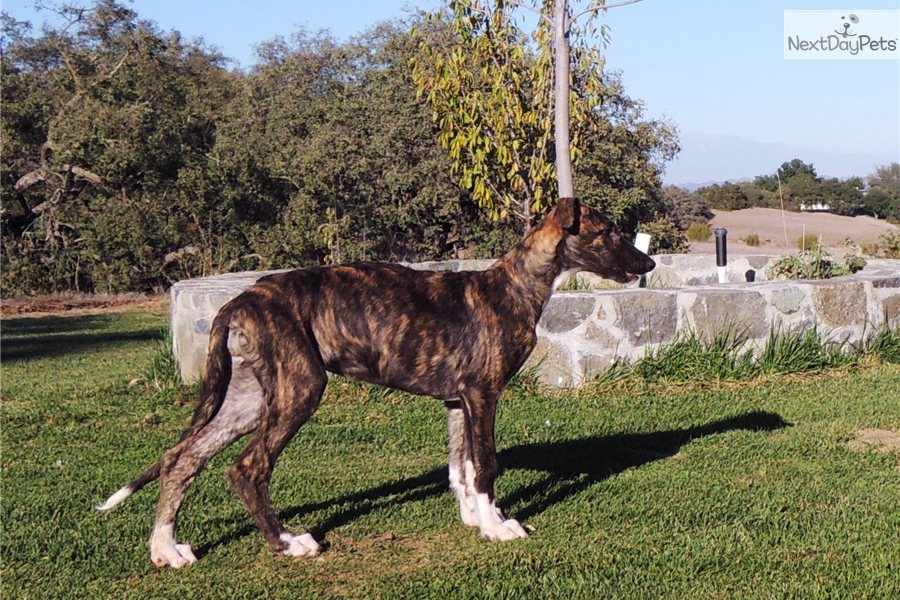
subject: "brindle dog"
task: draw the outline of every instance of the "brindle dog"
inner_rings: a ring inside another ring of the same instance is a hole
[[[443,400],[448,410],[450,486],[458,498],[462,520],[492,540],[510,540],[528,535],[516,520],[505,518],[494,502],[494,481],[499,472],[494,441],[495,414],[499,395],[535,347],[535,327],[557,279],[564,271],[583,270],[626,283],[655,268],[654,262],[630,243],[607,217],[569,198],[560,200],[556,208],[514,248],[484,272],[422,272],[393,264],[368,263],[308,268],[267,276],[222,307],[212,325],[204,387],[191,426],[154,467],[110,497],[98,510],[108,510],[161,474],[161,491],[151,545],[151,558],[157,566],[181,567],[197,560],[188,545],[175,542],[175,520],[188,488],[210,459],[242,436],[254,432],[254,437],[229,471],[230,480],[273,550],[291,556],[319,554],[320,547],[310,534],[293,535],[284,529],[270,501],[268,488],[275,461],[299,428],[315,412],[326,384],[326,371]]]

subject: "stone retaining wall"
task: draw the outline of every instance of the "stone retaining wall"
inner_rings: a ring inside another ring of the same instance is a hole
[[[526,367],[536,367],[541,380],[552,386],[575,386],[606,369],[617,356],[637,360],[651,348],[674,339],[677,333],[690,330],[710,335],[728,325],[746,332],[749,345],[761,346],[772,329],[817,328],[831,339],[857,342],[887,323],[900,328],[900,260],[871,260],[864,270],[851,276],[818,281],[765,281],[765,273],[774,257],[758,256],[732,257],[727,280],[741,283],[715,284],[715,257],[704,255],[663,255],[655,257],[659,266],[648,278],[649,288],[610,289],[557,292],[551,298],[538,325],[538,344]],[[221,306],[268,272],[241,272],[179,282],[172,287],[172,331],[175,354],[185,381],[195,381],[203,375],[210,323]],[[454,270],[487,268],[493,261],[448,261],[437,263],[417,263],[412,268]],[[605,281],[587,278],[592,286],[607,286]],[[753,270],[756,283],[746,283],[747,272]],[[653,287],[662,284],[693,285],[697,287]]]

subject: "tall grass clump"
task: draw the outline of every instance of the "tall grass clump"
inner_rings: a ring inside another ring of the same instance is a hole
[[[144,374],[144,379],[148,386],[160,391],[168,391],[181,388],[183,384],[173,349],[173,340],[170,328],[165,326],[161,339],[157,340],[152,359]]]
[[[727,327],[708,339],[701,334],[693,331],[678,335],[673,342],[651,350],[642,358],[633,365],[631,370],[633,375],[649,382],[657,382],[669,380],[686,381],[701,379],[707,380],[726,379],[741,379],[748,376],[747,370],[752,361],[752,352],[741,350],[746,340],[742,332],[733,327]]]
[[[900,363],[900,328],[883,327],[872,339],[869,343],[866,349],[866,353],[884,362],[893,363]]]
[[[767,375],[804,374],[815,374],[834,369],[859,367],[862,363],[881,362],[900,363],[900,329],[885,327],[867,341],[856,344],[828,340],[817,328],[785,330],[773,328],[762,346],[747,343],[745,332],[733,326],[725,328],[711,337],[692,331],[679,334],[672,342],[650,350],[640,359],[632,363],[622,360],[616,362],[595,380],[596,385],[602,386],[625,382],[661,383],[703,381],[744,381]]]
[[[815,373],[830,369],[856,365],[861,354],[858,349],[843,343],[831,342],[823,338],[816,327],[809,330],[791,330],[785,331],[773,328],[759,355],[754,360],[754,376],[769,374]]]

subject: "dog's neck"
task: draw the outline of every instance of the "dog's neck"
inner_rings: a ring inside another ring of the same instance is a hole
[[[559,246],[562,239],[560,230],[546,224],[534,229],[518,244],[497,261],[493,268],[504,274],[515,292],[526,304],[536,326],[545,305],[552,294],[554,282],[564,269],[559,251]]]

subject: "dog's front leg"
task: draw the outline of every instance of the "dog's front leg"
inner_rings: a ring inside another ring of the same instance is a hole
[[[466,439],[472,460],[465,462],[465,483],[468,495],[474,495],[479,528],[482,535],[491,540],[508,540],[527,537],[526,530],[514,519],[506,519],[496,505],[494,495],[494,482],[499,472],[494,439],[494,431],[498,394],[489,394],[473,389],[463,398],[463,409],[465,417]]]

